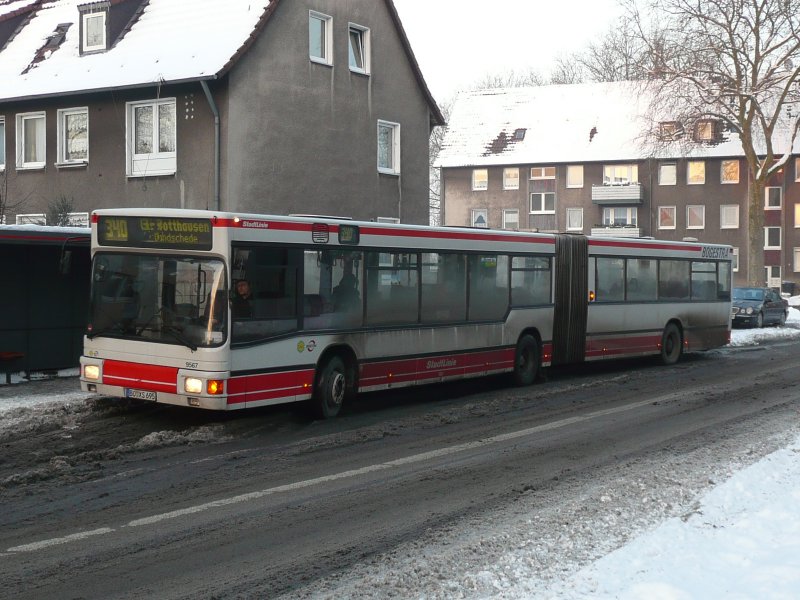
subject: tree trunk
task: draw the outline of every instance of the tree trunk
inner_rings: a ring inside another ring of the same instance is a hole
[[[765,181],[753,178],[749,187],[748,218],[748,247],[746,259],[746,267],[747,285],[758,287],[766,284],[764,252],[765,239],[764,226],[764,199]]]

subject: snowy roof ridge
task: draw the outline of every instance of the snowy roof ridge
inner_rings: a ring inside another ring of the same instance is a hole
[[[445,167],[604,162],[609,161],[633,161],[651,156],[646,137],[654,125],[652,116],[648,116],[650,94],[646,82],[624,81],[618,82],[587,83],[475,90],[461,93],[454,104],[436,166]],[[689,154],[699,157],[742,157],[743,151],[737,134],[732,134],[720,143],[693,148]],[[686,155],[687,149],[676,145],[658,149],[657,158],[675,158]],[[524,138],[507,143],[517,129],[525,129]]]

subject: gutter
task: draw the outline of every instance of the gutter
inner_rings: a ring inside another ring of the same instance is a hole
[[[214,210],[218,211],[221,210],[220,203],[220,116],[216,103],[205,80],[200,80],[200,83],[212,112],[214,116]]]

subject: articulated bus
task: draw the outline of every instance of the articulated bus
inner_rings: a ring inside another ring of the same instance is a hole
[[[221,410],[307,400],[321,418],[336,416],[346,398],[356,393],[508,372],[519,386],[533,383],[542,367],[600,359],[654,355],[667,364],[675,363],[683,352],[716,348],[730,342],[731,250],[728,246],[654,240],[362,222],[330,217],[260,215],[165,209],[97,210],[92,216],[92,254],[90,315],[81,362],[81,389],[105,395]]]

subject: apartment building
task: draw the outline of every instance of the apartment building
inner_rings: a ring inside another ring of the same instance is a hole
[[[719,123],[710,119],[698,122],[692,132],[681,131],[676,123],[649,116],[646,96],[637,84],[617,82],[486,90],[462,94],[454,106],[437,164],[441,170],[442,224],[507,229],[571,232],[597,236],[651,237],[667,240],[697,239],[705,242],[731,244],[736,255],[734,283],[747,281],[749,171],[737,136],[724,131]],[[764,230],[756,234],[764,240],[765,282],[778,287],[783,281],[800,282],[800,158],[793,157],[768,183],[763,202]],[[692,144],[680,143],[691,135]]]

